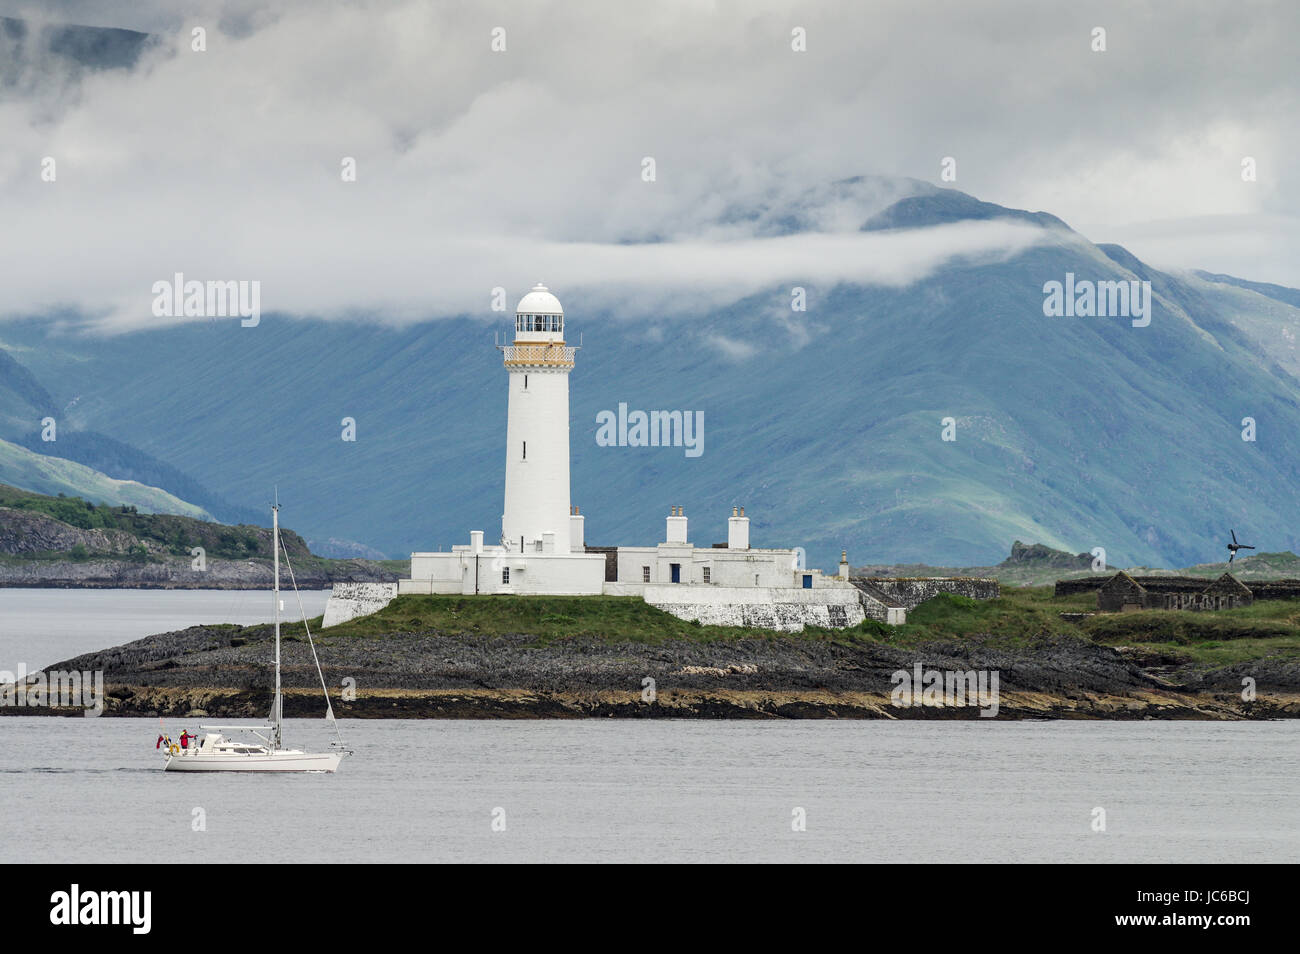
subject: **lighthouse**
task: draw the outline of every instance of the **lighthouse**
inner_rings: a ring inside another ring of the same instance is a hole
[[[571,547],[569,408],[569,377],[577,348],[566,345],[563,310],[559,300],[541,283],[521,299],[516,310],[514,342],[501,348],[508,377],[505,489],[501,544],[507,551],[524,555],[548,553],[569,554]]]
[[[892,624],[904,622],[904,608],[886,604],[847,578],[846,563],[837,579],[803,567],[801,551],[754,547],[744,507],[734,506],[727,524],[727,543],[700,548],[691,542],[684,505],[672,504],[663,542],[644,546],[586,545],[584,516],[571,504],[569,382],[577,349],[566,342],[565,314],[560,302],[545,285],[537,284],[517,304],[513,339],[500,347],[508,381],[504,507],[499,542],[482,529],[471,529],[468,544],[411,553],[411,577],[394,584],[337,584],[325,617],[329,625],[376,611],[398,594],[482,596],[501,594],[643,597],[648,603],[686,620],[735,626],[756,625],[798,630],[807,622],[829,627],[853,626],[864,619],[868,602],[873,617]],[[656,489],[628,487],[622,492],[652,496]],[[659,445],[632,445],[649,452]]]

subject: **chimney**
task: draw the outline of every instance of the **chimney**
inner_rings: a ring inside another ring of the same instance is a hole
[[[471,553],[478,554],[483,552],[483,542],[484,532],[480,530],[475,531],[471,531]]]
[[[585,551],[585,538],[584,523],[585,519],[580,513],[580,509],[576,506],[571,507],[570,528],[571,552],[581,553]]]
[[[734,549],[745,550],[749,549],[749,518],[745,517],[743,508],[733,507],[733,513],[728,522],[728,549]]]
[[[687,519],[684,514],[684,508],[680,506],[673,506],[667,520],[665,542],[671,544],[686,544],[688,540],[688,534]]]
[[[849,578],[850,569],[846,550],[842,550],[841,560],[839,566],[839,578],[842,580],[848,580]]]

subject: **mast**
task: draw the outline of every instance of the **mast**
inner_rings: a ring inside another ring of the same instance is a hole
[[[281,718],[282,714],[281,681],[280,614],[279,583],[279,568],[278,497],[277,493],[273,511],[274,588],[273,596],[274,606],[275,640],[275,693],[273,705],[273,728],[272,743],[275,750],[280,749],[281,739]]]

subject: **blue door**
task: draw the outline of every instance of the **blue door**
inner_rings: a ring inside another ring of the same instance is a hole
[[[680,564],[675,563],[670,565],[671,569],[671,583],[680,583]]]
[[[802,576],[802,587],[808,589],[812,589],[812,577],[809,573]]]

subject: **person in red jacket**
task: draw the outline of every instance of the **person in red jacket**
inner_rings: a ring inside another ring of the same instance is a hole
[[[190,739],[194,737],[190,735],[187,730],[183,730],[180,739],[180,745],[183,750],[187,750]]]

